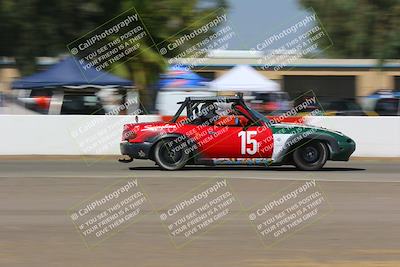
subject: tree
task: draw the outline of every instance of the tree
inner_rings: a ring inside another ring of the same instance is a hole
[[[400,58],[400,2],[397,0],[386,0],[380,1],[358,0],[351,1],[345,0],[300,0],[300,3],[306,8],[312,7],[315,11],[333,42],[333,46],[325,52],[332,57],[359,58],[374,58],[379,59],[381,63],[387,59],[391,59]]]
[[[37,0],[2,0],[0,3],[0,19],[2,22],[0,25],[1,38],[0,45],[0,56],[5,56],[14,57],[18,68],[22,75],[32,74],[36,69],[36,58],[42,56],[50,56],[54,57],[66,52],[66,44],[104,22],[109,16],[108,12],[115,13],[121,10],[117,0],[111,4],[104,0],[92,0],[83,2],[78,0],[63,1]]]
[[[151,108],[152,94],[147,93],[150,84],[155,83],[160,74],[166,67],[167,63],[163,55],[159,53],[157,44],[174,42],[183,35],[202,25],[202,18],[222,7],[227,7],[225,0],[209,0],[205,1],[193,0],[160,0],[156,1],[130,0],[89,0],[83,2],[79,0],[61,0],[57,1],[43,0],[1,0],[0,5],[0,29],[2,33],[0,45],[0,56],[10,56],[16,59],[17,66],[23,76],[35,72],[36,66],[35,58],[42,56],[56,56],[67,53],[67,44],[129,9],[135,7],[154,41],[141,44],[139,54],[117,68],[116,70],[126,74],[127,78],[133,79],[147,108]],[[197,40],[191,40],[168,56],[174,56]],[[210,35],[214,31],[210,31],[199,37],[201,38]],[[109,68],[115,71],[116,64]]]
[[[228,4],[223,0],[209,0],[207,7],[201,7],[198,0],[167,0],[155,1],[125,0],[123,7],[125,10],[133,6],[140,15],[145,25],[152,37],[154,44],[147,44],[142,46],[138,56],[129,61],[124,64],[131,74],[131,78],[135,81],[135,85],[139,89],[141,101],[147,109],[151,109],[154,103],[155,93],[149,89],[149,85],[157,82],[160,72],[164,71],[167,66],[166,58],[158,51],[160,45],[163,46],[174,42],[182,36],[202,26],[214,17],[224,11]],[[213,34],[213,29],[195,39],[188,41],[173,53],[164,56],[173,57],[189,47],[201,39]]]

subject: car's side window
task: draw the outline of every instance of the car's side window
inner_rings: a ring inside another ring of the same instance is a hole
[[[188,115],[187,124],[202,125],[206,126],[207,125],[213,125],[218,118],[218,114],[216,114],[216,107],[214,107],[214,103],[212,102],[204,103],[195,103],[191,106],[188,109]]]
[[[240,105],[235,105],[231,102],[221,102],[213,101],[207,102],[201,102],[193,103],[187,108],[187,112],[188,116],[185,122],[187,124],[208,126],[239,127],[245,128],[256,123],[251,117],[244,109],[240,109]]]

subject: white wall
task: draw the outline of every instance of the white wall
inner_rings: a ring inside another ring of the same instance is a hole
[[[120,154],[119,145],[124,124],[136,122],[134,116],[130,116],[62,115],[0,115],[0,155],[67,155]],[[160,120],[158,115],[138,116],[140,122]]]
[[[326,116],[324,117],[310,117],[306,118],[306,124],[325,127],[330,129],[339,131],[353,139],[356,143],[356,150],[353,154],[353,156],[369,157],[400,157],[400,117],[354,117],[336,117]]]
[[[134,116],[106,116],[72,115],[47,116],[41,115],[0,115],[0,155],[79,155],[108,154],[119,154],[119,144],[121,137],[123,124],[135,122]],[[357,146],[354,156],[377,157],[400,157],[400,117],[322,117],[317,118],[308,118],[306,123],[340,131],[354,139]],[[139,122],[159,120],[159,116],[154,115],[148,116],[139,116]]]

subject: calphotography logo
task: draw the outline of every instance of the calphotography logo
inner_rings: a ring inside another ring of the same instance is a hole
[[[137,221],[148,214],[150,210],[149,201],[145,193],[140,187],[138,179],[123,179],[110,187],[70,209],[69,213],[74,225],[88,247],[93,247]]]
[[[160,54],[167,58],[170,65],[181,67],[187,70],[195,68],[203,68],[204,65],[207,65],[207,57],[215,50],[228,50],[231,43],[235,41],[238,37],[234,28],[230,22],[228,14],[224,8],[220,8],[208,14],[207,14],[188,27],[180,31],[176,34],[166,39],[157,45]]]
[[[167,233],[176,247],[180,248],[189,243],[192,239],[205,234],[210,230],[221,224],[229,218],[238,214],[241,209],[241,207],[226,179],[212,179],[205,183],[199,186],[193,190],[185,194],[177,200],[173,202],[163,209],[159,210],[160,214],[159,218],[166,229]]]
[[[142,22],[139,15],[133,7],[81,37],[68,44],[67,47],[72,55],[76,58],[76,62],[84,77],[90,82],[95,80],[105,73],[102,71],[113,69],[119,65],[143,52],[145,50],[154,45],[150,35],[146,30],[145,26]],[[87,77],[95,77],[91,80]]]
[[[140,105],[138,98],[129,98],[125,103],[114,108],[112,110],[101,116],[86,116],[77,120],[75,125],[69,129],[71,137],[81,152],[82,157],[88,165],[90,165],[104,158],[104,155],[111,154],[119,147],[119,143],[121,136],[121,130],[124,124],[130,123],[139,115],[144,114],[144,111],[139,107]],[[118,116],[121,111],[128,112],[129,109],[133,112],[123,116]],[[92,155],[97,155],[101,157],[89,157]]]
[[[49,0],[22,1],[2,0],[0,4],[0,194],[0,267],[121,267],[400,267],[400,0],[277,0],[273,1],[219,0]]]
[[[284,69],[291,69],[303,58],[314,57],[332,46],[334,44],[325,30],[317,15],[313,9],[309,8],[307,11],[308,15],[295,18],[276,27],[274,31],[267,33],[266,38],[255,43],[251,49],[254,53],[262,51],[263,55],[258,61],[259,66],[260,64],[262,70],[277,71]]]
[[[270,199],[250,209],[248,216],[249,221],[254,225],[257,233],[265,246],[270,247],[294,234],[305,227],[311,225],[331,211],[331,208],[326,197],[317,184],[316,180],[293,183],[282,191],[277,193]]]

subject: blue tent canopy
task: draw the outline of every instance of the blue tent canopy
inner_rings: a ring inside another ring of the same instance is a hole
[[[170,66],[168,69],[166,74],[161,74],[159,86],[161,89],[178,88],[192,88],[203,87],[208,80],[191,71],[184,67],[176,66]]]
[[[53,87],[72,86],[132,86],[133,82],[129,80],[123,79],[105,72],[96,70],[92,68],[85,70],[83,74],[74,58],[72,57],[68,57],[49,68],[49,69],[17,80],[12,83],[12,89],[33,89]]]

